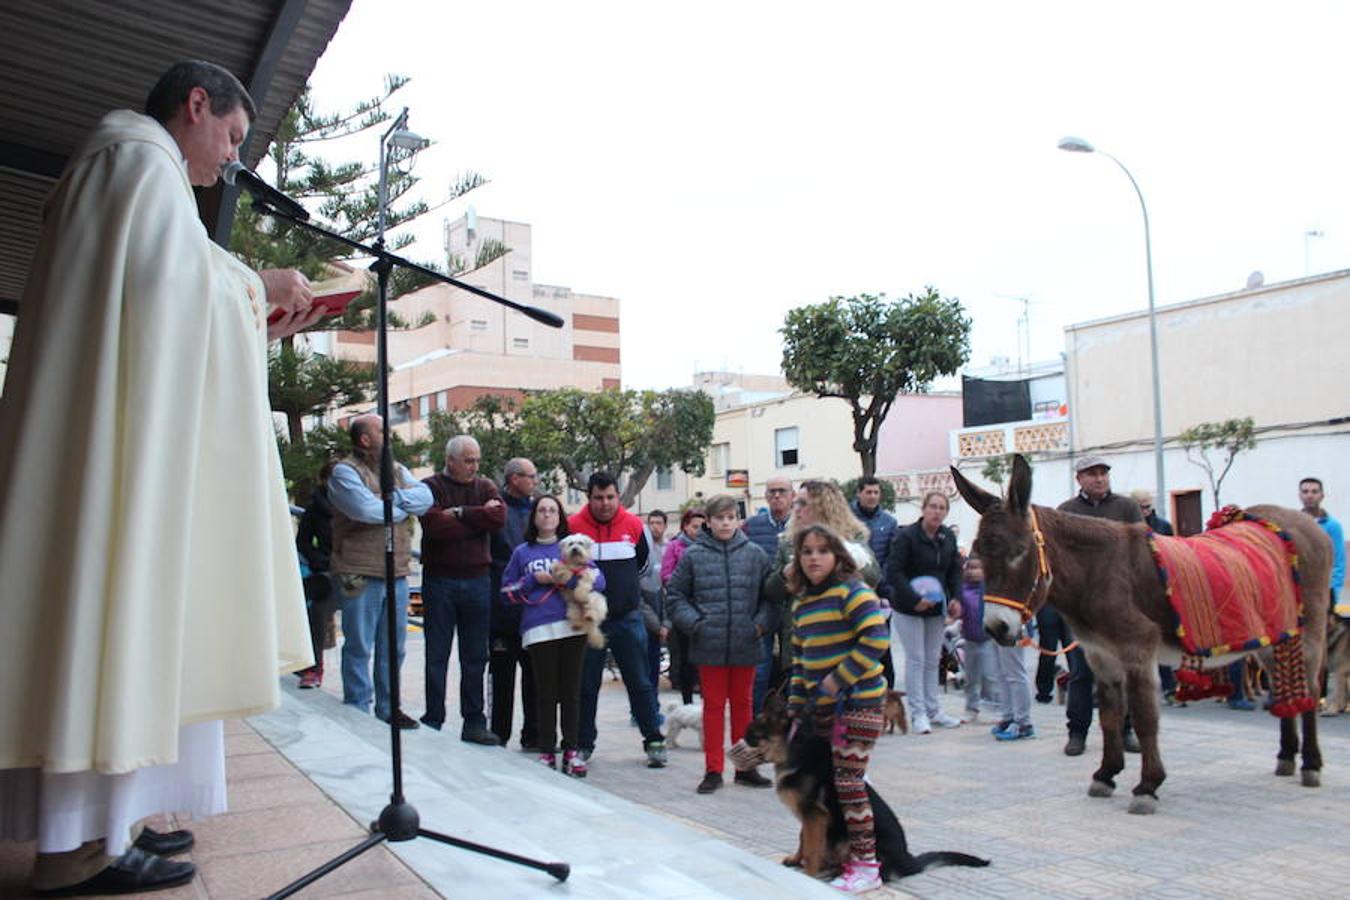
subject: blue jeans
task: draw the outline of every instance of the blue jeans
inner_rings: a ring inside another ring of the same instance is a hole
[[[613,653],[628,694],[632,714],[636,719],[645,743],[663,740],[658,721],[658,706],[657,695],[648,675],[647,636],[641,613],[635,610],[618,619],[607,619],[602,624],[602,630],[607,639],[609,651]],[[588,647],[583,665],[578,743],[581,750],[594,751],[597,736],[596,719],[598,696],[605,668],[606,650]]]
[[[770,631],[761,637],[761,659],[756,668],[753,690],[753,713],[757,716],[762,710],[764,701],[767,694],[771,678],[773,666],[773,660],[774,632]]]
[[[372,699],[371,670],[372,648],[374,659],[374,690],[375,716],[387,721],[391,714],[391,705],[387,647],[388,643],[385,604],[386,582],[379,578],[367,577],[363,591],[355,597],[341,596],[343,641],[341,663],[344,702],[368,711]],[[409,595],[406,578],[397,578],[394,583],[397,623],[397,655],[400,671],[403,662],[406,638]]]
[[[485,729],[484,674],[489,657],[490,609],[490,576],[486,574],[469,580],[425,576],[423,587],[425,649],[425,682],[426,710],[423,720],[433,727],[441,727],[446,717],[445,702],[448,666],[456,631],[460,640],[460,709],[465,729]]]

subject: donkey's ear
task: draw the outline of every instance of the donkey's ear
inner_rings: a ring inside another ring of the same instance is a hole
[[[956,487],[962,497],[978,514],[983,515],[988,508],[999,500],[999,498],[973,484],[955,467],[950,467]]]
[[[1032,486],[1032,473],[1030,465],[1021,454],[1016,454],[1013,460],[1008,492],[1009,509],[1018,515],[1025,514],[1029,506]]]

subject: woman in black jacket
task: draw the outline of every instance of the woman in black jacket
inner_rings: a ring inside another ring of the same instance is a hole
[[[942,711],[938,699],[938,672],[944,627],[944,618],[949,602],[960,595],[961,563],[954,534],[944,523],[949,511],[948,499],[943,492],[931,492],[924,496],[921,519],[896,532],[888,555],[886,577],[891,589],[893,643],[903,646],[905,658],[905,685],[912,729],[918,734],[931,733],[931,726],[958,727],[961,720]],[[934,578],[940,588],[921,592],[915,589],[914,580],[924,576]]]

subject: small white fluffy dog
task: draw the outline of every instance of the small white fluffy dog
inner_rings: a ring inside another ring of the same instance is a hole
[[[703,706],[697,702],[685,705],[674,703],[666,708],[666,720],[665,724],[667,745],[673,748],[678,747],[677,738],[681,731],[687,728],[698,732],[701,746],[703,737]]]
[[[554,563],[551,572],[554,581],[566,600],[568,620],[574,630],[585,632],[590,646],[598,649],[604,647],[606,641],[600,627],[607,614],[606,596],[594,589],[596,570],[589,565],[594,555],[594,540],[583,534],[572,534],[560,540],[560,560]],[[570,588],[564,586],[575,577],[577,582]]]

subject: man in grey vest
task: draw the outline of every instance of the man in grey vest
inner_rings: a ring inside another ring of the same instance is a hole
[[[371,659],[374,650],[374,714],[383,721],[393,720],[401,729],[418,728],[417,721],[391,706],[389,678],[383,513],[379,468],[384,439],[383,421],[371,413],[354,418],[350,426],[353,453],[334,467],[329,483],[329,498],[333,507],[331,569],[340,587],[343,640],[341,668],[344,702],[368,711],[372,700]],[[406,467],[396,463],[393,508],[395,548],[395,584],[397,656],[400,669],[403,662],[409,598],[407,581],[411,560],[412,517],[424,514],[433,504],[430,488],[414,479]]]

